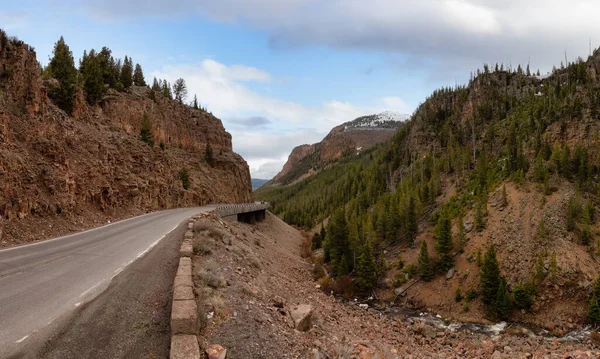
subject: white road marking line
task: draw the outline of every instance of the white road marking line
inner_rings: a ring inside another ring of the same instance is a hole
[[[92,291],[96,288],[105,281],[103,280],[102,280],[96,284],[85,291],[79,296],[80,298],[84,296]]]
[[[176,229],[179,225],[180,224],[178,224],[160,238],[154,242],[146,249],[141,252],[134,258],[124,265],[122,266],[114,272],[110,279],[111,280],[115,277],[127,267],[138,259],[145,255],[148,252],[156,246],[159,242]]]
[[[89,233],[100,229],[112,226],[116,224],[144,217],[163,212],[182,210],[192,208],[179,208],[177,209],[163,210],[151,212],[145,214],[140,216],[129,218],[110,223],[94,228],[89,229],[71,234],[55,238],[37,241],[37,242],[1,249],[0,252],[5,252],[10,251],[21,248],[26,247],[34,246],[39,244],[52,242],[58,240],[64,239],[85,233]]]
[[[16,341],[17,345],[18,344],[22,342],[28,338],[29,336],[30,335],[25,335],[24,337]]]

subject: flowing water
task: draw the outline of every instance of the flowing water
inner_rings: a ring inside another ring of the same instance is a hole
[[[537,326],[519,323],[513,323],[501,322],[489,325],[485,324],[453,321],[446,321],[440,316],[408,308],[392,307],[386,310],[386,315],[390,315],[394,317],[400,316],[405,321],[422,322],[438,328],[446,329],[452,332],[461,332],[465,331],[471,333],[486,334],[490,336],[496,336],[504,333],[510,329],[515,332],[532,337],[542,337],[548,340],[553,340],[554,337],[551,332],[543,328]],[[584,341],[588,339],[593,330],[590,326],[573,330],[560,337],[556,338],[560,341]]]

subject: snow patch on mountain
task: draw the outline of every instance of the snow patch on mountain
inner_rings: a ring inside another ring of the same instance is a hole
[[[411,115],[403,114],[391,111],[386,111],[381,113],[372,115],[364,116],[358,118],[346,124],[344,128],[345,130],[358,129],[391,129],[398,128],[401,124],[409,119]]]

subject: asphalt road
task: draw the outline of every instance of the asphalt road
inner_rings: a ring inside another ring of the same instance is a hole
[[[194,215],[213,208],[211,207],[197,207],[156,212],[72,235],[21,246],[0,250],[0,358],[5,358],[23,349],[30,340],[40,340],[39,336],[49,336],[48,330],[56,320],[68,315],[80,306],[96,297],[108,287],[112,279],[137,259],[143,256],[181,223]]]

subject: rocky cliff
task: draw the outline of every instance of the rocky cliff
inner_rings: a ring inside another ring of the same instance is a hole
[[[220,120],[207,112],[191,108],[159,95],[152,101],[147,87],[133,87],[123,93],[109,90],[98,106],[88,106],[81,93],[77,99],[73,116],[69,116],[55,106],[46,95],[47,86],[53,79],[43,80],[35,52],[23,42],[4,38],[0,44],[0,246],[43,238],[154,210],[211,203],[235,203],[252,201],[249,169],[246,162],[232,150],[231,135],[226,132]],[[149,116],[156,145],[150,146],[138,139],[144,112]],[[188,169],[190,186],[185,190],[179,174],[184,168]],[[214,149],[214,161],[209,165],[204,155],[207,143]],[[164,142],[164,150],[157,145]]]
[[[341,158],[346,153],[365,150],[390,139],[406,119],[408,119],[408,115],[402,115],[389,112],[361,117],[335,127],[328,134],[321,142],[310,145],[304,144],[294,148],[283,168],[267,185],[275,185],[288,184],[316,173],[321,168]]]

